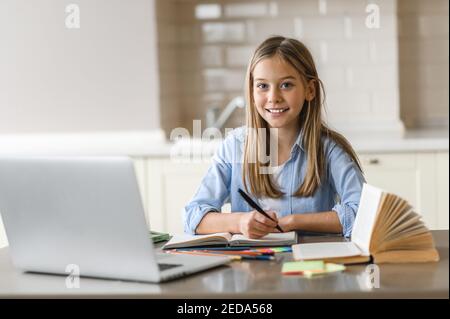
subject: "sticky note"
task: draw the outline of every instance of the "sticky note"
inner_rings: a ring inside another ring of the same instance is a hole
[[[321,270],[307,270],[303,272],[303,274],[304,276],[309,278],[315,276],[323,274],[331,273],[345,270],[346,268],[345,266],[340,264],[326,263],[325,265],[325,269]]]
[[[282,274],[287,275],[302,275],[306,277],[312,277],[318,275],[342,271],[346,269],[344,265],[337,264],[331,263],[325,263],[322,261],[298,261],[296,262],[287,262],[283,264],[282,270]]]
[[[283,264],[282,271],[283,274],[303,274],[304,271],[319,270],[325,270],[325,266],[323,261],[298,261],[296,262],[287,262]]]

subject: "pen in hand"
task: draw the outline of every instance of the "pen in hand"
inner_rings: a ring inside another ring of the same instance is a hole
[[[276,221],[271,217],[254,202],[243,190],[239,188],[238,191],[239,193],[244,199],[248,204],[260,213],[266,217],[273,221]],[[284,232],[283,231],[279,225],[277,225],[276,227],[280,232]]]

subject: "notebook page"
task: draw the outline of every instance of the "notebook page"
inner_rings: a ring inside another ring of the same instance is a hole
[[[231,238],[231,233],[212,233],[214,234],[200,235],[179,234],[175,234],[163,247],[163,249],[174,246],[183,247],[183,245],[193,244],[197,244],[199,245],[203,243],[207,243],[212,240],[222,238],[225,244],[225,238],[228,242]]]
[[[358,209],[352,231],[352,242],[356,244],[362,252],[362,254],[366,256],[370,255],[369,249],[372,232],[381,198],[383,191],[380,189],[365,183],[362,192]]]
[[[261,238],[257,239],[250,239],[241,234],[236,234],[232,236],[232,241],[243,243],[247,242],[250,243],[260,243],[260,244],[273,242],[277,242],[281,243],[290,242],[295,243],[296,241],[296,233],[292,231],[293,232],[277,233],[271,233]]]

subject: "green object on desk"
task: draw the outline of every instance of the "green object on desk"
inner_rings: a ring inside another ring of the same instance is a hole
[[[150,231],[150,236],[154,244],[155,243],[156,243],[169,240],[170,238],[170,234],[166,233],[158,232],[154,231]]]
[[[319,275],[343,271],[347,268],[343,265],[331,263],[325,263],[322,261],[297,261],[295,262],[284,262],[282,269],[282,274],[287,275],[301,275],[310,278]]]
[[[320,275],[338,272],[344,271],[346,268],[344,265],[331,263],[326,263],[325,265],[325,269],[321,270],[306,270],[303,275],[308,278],[309,278]]]
[[[319,269],[321,270],[325,268],[325,265],[323,261],[296,261],[292,262],[285,262],[283,265],[282,269],[282,273],[295,274],[299,274],[309,270],[315,270]]]

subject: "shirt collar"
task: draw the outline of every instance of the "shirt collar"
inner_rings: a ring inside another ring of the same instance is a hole
[[[300,131],[292,148],[291,152],[293,152],[297,145],[302,151],[304,151],[303,142],[303,138],[304,134],[303,130],[300,130]]]

